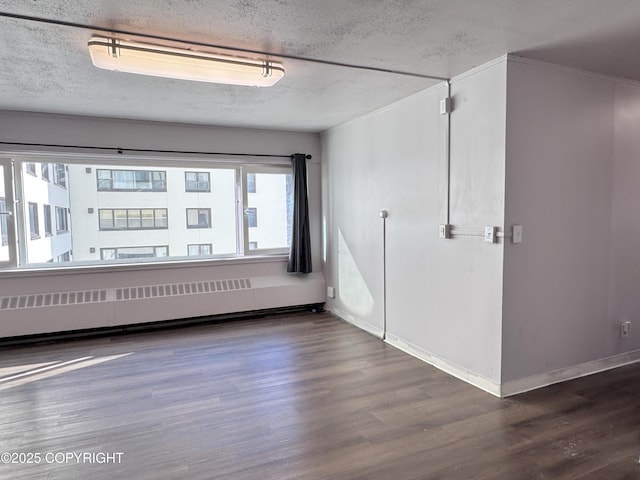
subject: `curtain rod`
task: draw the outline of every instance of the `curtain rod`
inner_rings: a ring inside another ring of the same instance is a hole
[[[89,146],[67,145],[34,143],[14,142],[10,142],[0,141],[0,145],[20,146],[31,147],[64,148],[75,149],[110,151],[114,151],[118,154],[122,155],[126,152],[147,153],[179,154],[200,155],[234,156],[251,157],[286,158],[292,159],[294,155],[264,154],[234,153],[220,152],[210,152],[198,151],[178,150],[144,149],[117,147],[105,147]],[[307,160],[312,159],[312,155],[306,153],[305,157]]]
[[[445,81],[449,80],[448,78],[398,70],[326,60],[281,53],[276,53],[246,48],[232,47],[176,38],[162,35],[138,33],[133,31],[116,28],[110,28],[93,25],[26,15],[16,14],[5,12],[0,12],[0,17],[75,28],[104,32],[122,35],[127,35],[156,40],[175,42],[210,48],[220,49],[253,54],[271,56],[294,60],[340,67],[364,70],[408,76],[439,81]]]

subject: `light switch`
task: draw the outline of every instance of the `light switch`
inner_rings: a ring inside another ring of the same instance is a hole
[[[517,244],[522,243],[523,241],[523,226],[521,225],[513,225],[512,228],[512,243]]]

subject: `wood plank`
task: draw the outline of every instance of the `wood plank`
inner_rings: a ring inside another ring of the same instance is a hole
[[[7,380],[0,394],[0,452],[123,452],[122,464],[59,463],[34,465],[0,464],[0,478],[23,479],[247,479],[547,479],[640,479],[640,365],[633,365],[501,400],[448,375],[327,314],[299,313],[127,335],[4,348],[0,361],[0,385],[12,375],[20,375],[20,381]]]

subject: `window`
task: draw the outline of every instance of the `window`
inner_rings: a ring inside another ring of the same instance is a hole
[[[212,244],[189,244],[187,247],[187,252],[188,256],[195,256],[212,255]]]
[[[248,227],[253,228],[258,226],[257,223],[257,208],[255,207],[249,207],[247,210],[247,221]]]
[[[244,238],[245,250],[254,253],[287,252],[290,245],[293,215],[292,176],[289,168],[278,168],[264,169],[256,167],[248,167],[245,172],[245,179],[244,183],[247,187],[244,206],[245,228]],[[260,213],[260,223],[258,219],[258,209]]]
[[[165,245],[166,246],[143,246],[129,247],[107,248],[101,248],[101,259],[104,260],[129,259],[144,258],[168,257],[169,247]]]
[[[247,183],[246,181],[247,187],[247,192],[250,193],[256,193],[256,178],[255,173],[248,173],[246,177],[247,179]]]
[[[3,174],[8,181],[0,181],[0,196],[8,200],[12,195],[5,194],[2,185],[11,183],[22,211],[15,217],[0,216],[4,247],[0,246],[0,268],[20,268],[36,265],[44,266],[51,260],[50,268],[61,267],[57,259],[64,260],[64,252],[69,252],[67,265],[74,263],[89,265],[114,260],[126,263],[128,258],[137,263],[147,258],[159,261],[176,258],[180,260],[247,256],[259,254],[286,254],[288,249],[290,221],[292,206],[290,185],[291,169],[288,165],[241,164],[230,161],[218,163],[205,159],[163,159],[159,165],[145,159],[145,167],[123,163],[129,161],[116,156],[108,160],[101,155],[92,163],[84,158],[61,160],[61,156],[37,158],[16,153],[13,159],[18,168],[12,169],[10,160],[0,160],[0,180]],[[38,177],[36,182],[26,172],[26,163],[34,163]],[[31,239],[52,234],[54,242],[22,241]],[[48,171],[52,184],[40,180],[40,173]],[[53,182],[64,183],[64,188],[55,187]],[[16,233],[13,237],[14,220]]]
[[[168,210],[165,208],[152,209],[154,208],[142,209],[99,209],[98,214],[100,230],[129,230],[152,229],[168,229]]]
[[[66,167],[64,164],[56,163],[53,168],[54,178],[54,184],[66,188]]]
[[[51,236],[52,234],[52,227],[51,206],[49,205],[45,205],[43,206],[44,210],[44,222],[45,236]]]
[[[210,192],[210,177],[208,172],[185,172],[185,192]]]
[[[1,245],[4,246],[8,245],[8,215],[0,215],[0,225]],[[0,199],[0,212],[7,212],[6,198],[2,197]]]
[[[43,180],[50,181],[49,164],[47,163],[42,163],[41,166],[41,175]]]
[[[36,239],[40,237],[39,233],[39,229],[38,214],[37,204],[29,201],[28,206],[29,219],[30,233],[31,239]]]
[[[25,163],[25,172],[31,175],[36,176],[36,170],[35,163]]]
[[[71,260],[71,253],[72,252],[68,251],[64,253],[56,257],[57,258],[53,261],[56,263],[70,262]]]
[[[66,208],[62,207],[55,207],[56,219],[56,227],[57,233],[68,232],[69,228],[68,223],[68,212]]]
[[[166,191],[166,171],[126,170],[96,169],[97,181],[97,187],[98,191],[126,191],[130,192],[159,191]]]
[[[186,210],[187,222],[187,228],[211,228],[211,208],[189,208]]]

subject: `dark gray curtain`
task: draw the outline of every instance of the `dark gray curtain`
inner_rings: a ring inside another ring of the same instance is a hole
[[[310,273],[312,270],[309,225],[308,203],[307,190],[307,179],[306,154],[295,154],[292,156],[293,178],[293,212],[291,244],[287,271],[295,273]]]

